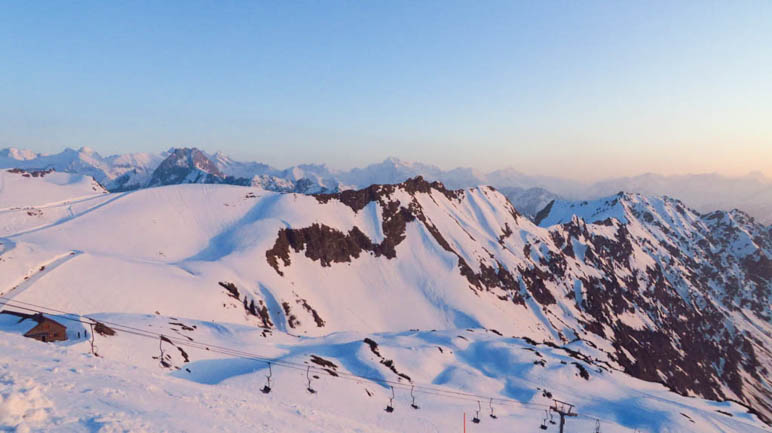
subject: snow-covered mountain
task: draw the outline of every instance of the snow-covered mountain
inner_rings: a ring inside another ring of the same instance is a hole
[[[36,203],[34,215],[0,210],[0,293],[11,300],[5,307],[38,305],[169,336],[161,342],[161,362],[178,378],[208,384],[225,382],[240,389],[258,389],[264,381],[266,364],[184,346],[200,340],[301,365],[319,366],[325,389],[364,396],[309,405],[351,417],[386,403],[392,391],[377,378],[398,382],[398,401],[423,384],[516,402],[523,408],[501,413],[514,424],[536,429],[544,414],[531,405],[550,403],[547,395],[577,403],[577,411],[611,421],[605,431],[725,431],[768,430],[739,405],[679,397],[675,394],[741,402],[768,421],[772,418],[771,352],[772,232],[747,215],[736,211],[701,215],[674,199],[622,194],[590,202],[555,201],[538,216],[539,226],[518,212],[505,197],[490,186],[456,190],[415,177],[399,184],[313,195],[275,193],[257,187],[226,185],[177,185],[111,194],[97,194],[69,202]],[[159,342],[120,332],[98,340],[102,356],[143,367],[158,368]],[[447,431],[449,410],[460,407],[430,399],[424,421],[400,426],[387,417],[384,426],[394,431]],[[299,390],[305,403],[306,376],[289,370],[276,375],[283,387]],[[375,377],[344,389],[327,383],[344,374]],[[29,322],[14,320],[2,326],[10,332],[24,333]],[[479,431],[503,431],[513,425],[486,422]],[[20,174],[3,172],[3,180]]]
[[[90,176],[111,191],[119,191],[130,190],[146,186],[153,171],[167,155],[166,153],[155,154],[145,153],[136,153],[103,157],[92,149],[84,147],[77,150],[68,148],[60,153],[50,155],[12,148],[0,150],[0,168],[17,168],[33,170],[47,170],[51,169],[61,172],[80,174]]]
[[[154,171],[147,185],[148,187],[194,183],[219,183],[218,180],[226,178],[215,164],[202,152],[197,149],[174,149],[161,163]]]
[[[36,209],[54,204],[68,203],[82,199],[108,193],[105,189],[91,177],[83,175],[57,172],[51,169],[47,170],[33,170],[12,169],[0,171],[0,211],[7,212],[13,210]]]
[[[706,174],[667,176],[648,174],[633,177],[610,179],[598,182],[577,193],[563,195],[567,197],[580,198],[595,198],[611,195],[620,191],[630,191],[648,195],[667,195],[682,200],[698,211],[706,213],[716,210],[731,210],[737,208],[753,216],[763,223],[772,225],[772,180],[759,173],[753,173],[740,177],[729,177],[716,174]]]
[[[365,188],[373,184],[395,184],[417,176],[439,181],[453,189],[485,185],[491,185],[502,191],[521,212],[531,218],[551,200],[562,198],[577,200],[594,199],[625,191],[651,195],[666,195],[678,198],[700,212],[719,210],[741,209],[766,224],[772,224],[772,180],[758,173],[734,178],[714,174],[671,176],[648,174],[634,177],[610,179],[591,184],[553,177],[527,175],[511,168],[486,173],[468,168],[444,170],[432,165],[402,161],[396,158],[389,158],[380,163],[344,171],[331,169],[324,165],[303,164],[285,169],[278,169],[262,163],[236,161],[220,152],[210,154],[194,148],[171,149],[157,154],[140,153],[103,157],[91,149],[67,149],[56,155],[45,155],[26,150],[7,148],[0,151],[0,168],[50,169],[92,176],[109,190],[115,192],[127,191],[146,187],[179,183],[223,183],[258,186],[268,190],[280,192],[319,193]],[[183,160],[188,161],[184,176],[180,165]],[[159,174],[154,172],[165,162]],[[174,167],[176,176],[168,172]]]
[[[336,191],[342,189],[326,167],[321,165],[302,165],[285,170],[279,170],[264,164],[237,162],[220,153],[209,155],[195,148],[170,149],[168,155],[154,171],[146,187],[194,183],[215,184],[226,184],[248,186],[258,186],[264,189],[277,192],[292,192],[308,194]]]
[[[0,158],[5,161],[23,161],[37,158],[40,155],[30,150],[25,150],[14,148],[6,148],[0,150]]]

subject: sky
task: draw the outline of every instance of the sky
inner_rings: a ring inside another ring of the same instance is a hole
[[[362,166],[391,156],[448,167],[465,166],[485,170],[512,167],[529,174],[556,175],[586,180],[651,172],[666,174],[716,172],[736,176],[757,170],[772,178],[772,3],[768,1],[514,1],[178,1],[43,1],[4,1],[0,18],[0,147],[11,146],[45,152],[89,146],[104,154],[161,150],[181,146],[194,146],[282,167],[305,162],[323,162],[336,169]]]

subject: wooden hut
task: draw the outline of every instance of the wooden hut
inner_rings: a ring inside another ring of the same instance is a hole
[[[66,326],[63,325],[47,317],[41,315],[37,315],[32,318],[38,322],[36,326],[23,335],[26,337],[31,338],[44,342],[65,341],[67,340]]]

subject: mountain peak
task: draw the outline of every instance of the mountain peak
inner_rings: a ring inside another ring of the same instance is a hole
[[[175,148],[170,150],[169,156],[164,160],[160,164],[153,173],[148,186],[157,186],[184,183],[219,183],[215,181],[225,177],[213,161],[208,158],[202,151],[196,148]]]
[[[557,224],[563,224],[569,222],[573,216],[577,216],[589,223],[594,223],[614,219],[626,224],[641,219],[648,223],[656,220],[663,220],[672,221],[679,218],[688,218],[693,221],[699,218],[699,214],[686,206],[679,200],[665,196],[655,196],[621,191],[614,195],[593,200],[574,201],[564,200],[556,200],[550,204],[549,209],[543,209],[539,214],[539,225],[546,227]]]
[[[35,158],[39,156],[38,154],[30,150],[23,149],[19,149],[14,147],[8,147],[0,150],[0,157],[12,159],[21,161],[30,160]]]
[[[390,157],[385,158],[383,162],[382,161],[383,164],[400,165],[409,165],[409,164],[402,160],[398,158],[393,156],[388,156]]]
[[[362,189],[354,190],[347,190],[336,193],[314,194],[319,202],[325,203],[330,200],[334,199],[342,202],[350,207],[355,211],[359,211],[372,201],[380,201],[386,196],[390,195],[396,190],[402,190],[411,195],[418,193],[431,193],[432,190],[436,190],[449,198],[458,198],[463,192],[463,190],[448,190],[440,181],[427,181],[420,175],[408,179],[398,184],[374,184]]]

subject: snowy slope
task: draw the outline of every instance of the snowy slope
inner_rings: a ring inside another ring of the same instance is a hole
[[[80,174],[92,177],[111,191],[119,191],[135,189],[146,185],[152,172],[166,156],[166,153],[155,154],[145,153],[134,153],[104,157],[92,149],[84,147],[76,150],[68,148],[57,154],[41,154],[30,151],[11,148],[0,150],[0,169],[7,168],[19,168],[31,170],[47,170],[51,169],[61,172]]]
[[[566,226],[586,227],[590,238],[607,231],[616,232],[614,242],[604,246],[630,260],[631,277],[640,280],[641,273],[658,276],[650,295],[665,307],[676,296],[684,301],[687,310],[677,312],[682,318],[662,328],[681,337],[672,337],[683,342],[659,351],[673,351],[671,357],[689,358],[689,353],[683,353],[686,346],[703,355],[710,353],[717,368],[715,374],[736,394],[744,393],[758,396],[764,407],[770,394],[769,367],[772,356],[769,349],[772,345],[772,232],[741,211],[719,212],[702,215],[688,208],[679,200],[624,193],[598,200],[577,202],[557,201],[550,204],[538,217],[539,224],[546,227]],[[633,308],[637,310],[645,300],[638,295],[625,293],[630,290],[623,286],[640,287],[640,282],[623,278],[620,289],[613,285],[626,299],[613,302],[610,306],[617,312]],[[726,369],[730,358],[746,358],[743,363],[761,366],[751,380],[741,372],[732,373]],[[650,308],[649,318],[655,315],[662,317],[662,307]],[[598,266],[604,266],[604,261],[593,257]],[[690,308],[697,310],[696,315],[687,312]],[[659,275],[652,273],[655,268],[660,269]],[[665,287],[674,293],[663,292]],[[738,335],[745,335],[738,343]],[[706,344],[715,346],[706,350]]]
[[[570,429],[590,432],[599,420],[603,432],[623,433],[637,431],[763,432],[771,431],[738,405],[680,397],[655,384],[647,383],[571,358],[567,352],[485,332],[455,331],[374,335],[375,350],[359,335],[346,334],[302,341],[292,344],[273,342],[272,356],[288,363],[314,366],[311,384],[314,394],[309,393],[305,370],[273,366],[270,394],[257,391],[266,384],[267,364],[259,361],[213,355],[210,351],[185,348],[190,360],[179,370],[159,366],[157,342],[118,332],[114,337],[96,336],[99,357],[92,357],[87,340],[46,345],[13,335],[21,325],[0,316],[0,329],[6,331],[0,343],[0,426],[18,431],[175,431],[358,432],[362,433],[420,431],[461,431],[466,413],[468,432],[503,432],[538,429],[552,400],[545,395],[575,402],[581,416],[567,421]],[[191,339],[214,338],[221,344],[266,353],[271,341],[245,329],[184,320],[191,330],[182,332]],[[413,382],[394,380],[395,375],[379,361],[387,355]],[[171,328],[168,319],[158,317],[132,322],[136,326]],[[391,398],[391,385],[395,388],[392,414],[384,410]],[[351,373],[372,376],[373,380],[349,379]],[[179,359],[173,344],[165,343],[167,351]],[[412,408],[411,383],[420,384],[412,390],[418,410]],[[497,397],[491,401],[469,396],[474,394]],[[588,371],[588,379],[581,378],[579,364]],[[471,422],[478,412],[478,400],[480,424]],[[556,426],[547,422],[548,431],[556,431]],[[325,368],[311,361],[315,359],[325,363]],[[109,318],[131,322],[129,317]],[[140,357],[145,362],[139,366],[135,363]]]
[[[10,170],[0,170],[0,237],[47,225],[54,221],[69,217],[80,209],[88,209],[109,197],[103,187],[88,176],[50,171],[28,171],[17,169]]]
[[[76,175],[51,171],[30,171],[18,170],[0,170],[0,209],[4,210],[16,207],[38,207],[66,201],[71,201],[106,193],[105,189],[91,178],[83,175]]]
[[[628,376],[663,382],[681,394],[719,399],[731,398],[745,402],[765,416],[770,387],[766,372],[770,367],[769,279],[762,261],[769,258],[768,238],[753,221],[738,214],[705,219],[673,200],[624,195],[569,212],[570,204],[553,206],[556,213],[542,220],[556,223],[541,228],[517,212],[502,194],[486,186],[456,192],[418,178],[396,185],[376,185],[362,190],[323,195],[280,194],[257,188],[222,185],[179,185],[106,195],[97,203],[48,224],[6,233],[0,243],[0,294],[17,302],[26,302],[184,337],[186,328],[169,322],[197,325],[188,337],[305,363],[313,352],[354,373],[377,371],[388,376],[397,374],[380,361],[389,360],[415,383],[429,383],[532,403],[539,393],[516,383],[538,360],[513,354],[531,353],[528,341],[515,344],[508,336],[516,336],[578,351],[590,370],[605,368],[612,378],[597,390],[615,396],[613,401],[589,401],[584,408],[621,426],[649,431],[682,431],[686,419],[673,407],[701,407],[694,399],[683,399],[659,387],[663,421],[654,425],[623,415],[630,412],[628,387],[651,387]],[[230,360],[218,361],[191,352],[188,364],[177,354],[170,362],[193,381],[262,383],[255,367]],[[103,356],[147,367],[157,366],[158,339],[142,351],[119,336],[98,343]],[[553,382],[554,389],[587,388],[571,359],[528,380]],[[705,431],[719,431],[722,422],[698,413],[689,415]],[[381,358],[361,342],[367,336],[390,350]],[[716,273],[703,280],[696,276],[709,267]],[[733,293],[733,282],[753,289]],[[343,403],[331,403],[330,411],[346,410]],[[703,232],[723,233],[721,243]],[[454,337],[468,328],[474,330],[459,341]],[[583,392],[566,393],[579,400]],[[444,352],[456,355],[443,362]]]

